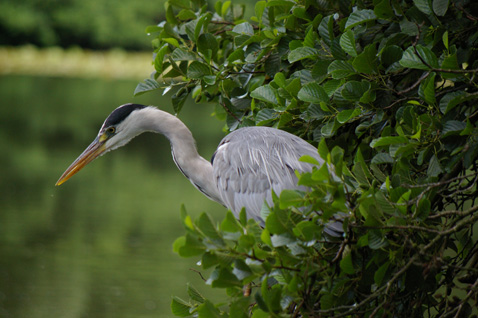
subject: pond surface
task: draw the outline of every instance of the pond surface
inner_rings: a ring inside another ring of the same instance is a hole
[[[184,234],[179,214],[182,203],[193,216],[207,210],[218,221],[225,209],[203,196],[178,171],[171,158],[169,144],[163,136],[145,133],[126,146],[95,161],[60,187],[53,186],[61,174],[94,138],[105,117],[117,106],[129,102],[155,105],[172,112],[169,97],[161,97],[159,93],[132,98],[137,81],[115,81],[15,76],[0,77],[0,147],[3,151],[0,160],[0,317],[116,317],[173,317],[169,308],[172,294],[186,299],[186,283],[190,282],[207,296],[213,296],[214,291],[204,285],[198,274],[192,271],[198,259],[183,259],[171,251],[175,239]],[[212,106],[196,105],[190,103],[179,116],[191,129],[197,140],[199,152],[209,159],[223,135],[221,131],[222,123],[210,116],[213,110]]]

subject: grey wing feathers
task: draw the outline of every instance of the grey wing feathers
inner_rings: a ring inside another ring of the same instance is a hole
[[[249,217],[261,221],[260,212],[265,199],[270,206],[272,202],[271,190],[278,194],[285,189],[306,189],[298,186],[295,171],[303,172],[312,170],[312,165],[297,160],[304,155],[308,155],[317,159],[320,163],[324,163],[317,153],[317,149],[300,138],[280,130],[266,127],[250,127],[237,130],[225,137],[219,146],[213,158],[213,172],[223,203],[237,216],[244,206]]]

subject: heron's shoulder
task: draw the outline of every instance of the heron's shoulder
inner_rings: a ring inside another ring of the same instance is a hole
[[[282,161],[291,161],[295,162],[299,158],[304,155],[309,155],[314,157],[318,157],[317,149],[307,142],[299,137],[282,130],[268,127],[257,127],[245,127],[232,132],[223,139],[219,145],[211,161],[214,163],[214,159],[217,157],[229,162],[238,162],[236,158],[241,158],[243,162],[253,158],[261,157],[267,159],[278,158]]]
[[[312,149],[316,149],[307,142],[299,137],[282,130],[274,128],[262,126],[253,126],[251,127],[246,127],[235,130],[222,139],[220,146],[221,145],[228,143],[235,146],[246,145],[249,147],[258,148],[265,148],[263,147],[271,148],[280,145],[286,145],[295,146],[300,145]]]

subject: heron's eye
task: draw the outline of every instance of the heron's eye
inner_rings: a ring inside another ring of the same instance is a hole
[[[106,131],[109,135],[111,135],[115,133],[115,127],[108,127]]]

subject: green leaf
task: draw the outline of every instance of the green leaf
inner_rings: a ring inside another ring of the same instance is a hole
[[[430,200],[425,197],[421,199],[419,203],[416,211],[415,214],[416,217],[421,220],[425,220],[429,215],[431,210],[431,204]]]
[[[363,96],[370,88],[370,83],[366,81],[360,81],[362,82],[354,81],[350,81],[345,84],[341,92],[342,96],[347,100],[354,101],[359,101]]]
[[[436,102],[435,85],[435,77],[436,75],[433,71],[420,85],[419,87],[418,94],[424,101],[433,106]]]
[[[441,67],[443,69],[454,70],[458,70],[459,68],[458,61],[458,57],[456,53],[450,55],[445,57],[442,62]],[[460,76],[459,74],[443,72],[440,72],[441,77],[445,79],[452,79],[457,77]]]
[[[374,8],[374,12],[379,19],[392,19],[395,15],[389,0],[383,0],[377,4]]]
[[[256,125],[266,125],[272,121],[277,119],[278,115],[278,114],[274,109],[266,108],[265,109],[261,109],[257,114],[255,118],[256,122]]]
[[[340,262],[340,267],[343,272],[347,274],[354,274],[355,272],[355,270],[353,264],[352,256],[351,252],[347,252],[349,253],[344,253],[342,258]]]
[[[331,43],[330,50],[334,59],[339,60],[346,60],[347,58],[347,56],[345,52],[342,48],[340,44],[340,38],[335,38]]]
[[[427,175],[431,177],[436,177],[443,172],[443,170],[440,165],[439,161],[436,155],[434,154],[431,159],[427,171]]]
[[[461,136],[467,135],[471,135],[473,132],[475,127],[474,126],[470,121],[468,118],[466,124],[465,129],[463,129],[460,133]]]
[[[258,17],[259,22],[262,22],[262,19],[263,13],[266,7],[266,1],[257,1],[255,5],[255,12],[257,19]]]
[[[177,18],[181,20],[193,20],[197,18],[195,14],[192,10],[188,9],[183,9],[177,14]]]
[[[231,63],[238,61],[244,61],[245,55],[244,57],[244,52],[243,48],[238,48],[230,54],[227,58],[228,62]]]
[[[291,96],[296,97],[301,88],[301,82],[299,78],[295,78],[286,86],[286,90]]]
[[[318,54],[319,51],[317,49],[310,47],[298,47],[289,53],[288,58],[289,63],[293,63],[300,60],[308,58],[317,58]]]
[[[387,271],[391,262],[387,262],[389,261],[386,262],[378,268],[374,275],[374,281],[377,286],[380,286]]]
[[[219,288],[238,287],[242,287],[242,285],[240,281],[228,268],[219,268],[221,269],[216,269],[211,275],[211,276],[208,281],[212,286],[212,287]]]
[[[190,92],[188,88],[184,87],[180,89],[171,97],[172,104],[176,114],[179,114]]]
[[[432,12],[430,5],[430,0],[413,0],[413,2],[415,5],[419,10],[427,15],[430,15]]]
[[[266,287],[268,286],[267,281],[263,281],[262,283],[261,290],[262,296],[269,310],[269,312],[273,312],[277,313],[281,310],[280,303],[281,303],[281,299],[282,287],[278,284],[273,285],[271,288]]]
[[[222,17],[225,17],[227,12],[228,11],[231,4],[231,1],[225,1],[222,5],[221,9],[220,14]]]
[[[462,91],[458,91],[456,92],[452,92],[447,94],[441,98],[439,105],[439,107],[442,113],[446,114],[451,110],[455,108],[458,105],[465,102],[466,101],[478,98],[478,94],[468,94]]]
[[[289,217],[287,212],[283,210],[275,210],[270,213],[266,220],[266,228],[270,233],[279,234],[286,232],[289,230],[290,222]]]
[[[325,140],[324,138],[320,140],[318,148],[318,152],[321,158],[326,159],[328,157],[329,151]]]
[[[236,25],[232,30],[232,32],[237,34],[240,35],[248,35],[250,36],[254,35],[254,31],[252,26],[251,24],[247,22],[243,22],[243,23]]]
[[[196,42],[196,40],[197,40],[195,31],[198,24],[199,19],[194,19],[196,20],[192,20],[184,24],[184,29],[190,41]]]
[[[267,3],[267,7],[282,6],[288,8],[292,7],[295,3],[294,1],[284,0],[269,0]]]
[[[195,27],[194,30],[194,38],[197,43],[198,37],[199,39],[200,34],[206,32],[208,24],[211,19],[212,15],[210,12],[207,12],[201,16],[198,20],[198,22]]]
[[[399,46],[395,45],[389,45],[391,46],[387,46],[381,51],[380,56],[382,62],[385,66],[389,66],[396,62],[400,61],[402,57],[403,53],[403,51]],[[383,0],[387,2],[389,1],[387,0]]]
[[[449,50],[449,44],[448,31],[445,31],[442,36],[442,40],[444,45],[447,50]]]
[[[361,114],[361,109],[359,108],[355,108],[353,109],[349,109],[341,111],[337,116],[337,121],[340,123],[345,123],[349,121],[354,118],[360,114]]]
[[[300,192],[296,190],[286,190],[288,189],[281,191],[280,198],[280,208],[283,209],[293,206],[301,206],[303,203],[303,194]]]
[[[208,65],[205,64],[198,61],[193,61],[189,66],[187,72],[187,76],[192,79],[199,79],[206,75],[210,75],[211,71]]]
[[[179,247],[178,250],[178,254],[183,257],[188,257],[200,255],[206,250],[206,248],[199,240],[188,233],[187,235],[186,233],[186,239],[184,245]]]
[[[374,250],[382,248],[387,246],[388,242],[381,231],[377,230],[370,230],[368,234],[368,244],[370,248]]]
[[[323,18],[319,25],[318,30],[319,30],[319,34],[326,44],[330,46],[334,37],[333,24],[334,20],[332,15]]]
[[[355,58],[352,63],[353,68],[357,71],[361,73],[368,74],[373,74],[377,72],[377,54],[376,49],[374,43],[365,47],[364,51]]]
[[[302,87],[298,93],[298,98],[303,101],[308,102],[315,103],[326,102],[326,104],[329,100],[329,98],[327,94],[323,88],[318,84],[314,82],[312,82]]]
[[[357,55],[356,46],[355,42],[354,33],[351,31],[353,30],[349,30],[342,34],[340,38],[340,45],[343,50],[351,56],[354,57],[358,56]]]
[[[134,92],[134,96],[138,96],[145,93],[161,88],[158,82],[152,79],[145,79],[144,82],[138,84]]]
[[[171,57],[173,61],[193,61],[197,59],[197,56],[193,53],[185,50],[181,48],[177,48],[171,53]]]
[[[409,47],[407,49],[404,53],[400,62],[402,66],[415,69],[428,70],[432,68],[439,68],[438,60],[435,54],[427,47],[420,45],[416,45],[416,47]],[[415,48],[417,49],[415,53]]]
[[[230,303],[230,307],[229,314],[228,318],[246,318],[250,317],[250,312],[249,308],[250,302],[249,297],[242,297]]]
[[[403,136],[385,136],[387,137],[382,137],[375,139],[372,140],[370,144],[371,147],[374,148],[382,146],[387,146],[396,144],[407,143],[409,142],[408,138],[407,138]]]
[[[458,135],[465,129],[467,124],[465,122],[453,120],[448,120],[444,125],[442,131],[442,137],[446,137],[452,135]]]
[[[315,165],[319,165],[319,163],[317,159],[309,155],[304,155],[299,158],[300,163],[301,162],[304,162],[309,163]]]
[[[186,244],[186,238],[185,236],[181,236],[176,239],[173,244],[173,250],[174,252],[179,254],[179,249]]]
[[[206,300],[203,304],[199,306],[197,311],[198,313],[198,318],[220,318],[222,317],[219,310],[215,307],[213,303],[212,303],[208,300]]]
[[[239,232],[243,231],[241,226],[234,215],[233,215],[231,211],[226,211],[226,216],[222,222],[220,227],[221,231],[226,232]]]
[[[215,243],[215,244],[224,245],[224,243],[212,221],[208,214],[204,213],[202,213],[196,221],[197,226],[205,236]]]
[[[188,283],[187,286],[187,292],[190,298],[195,301],[203,304],[206,299],[202,296],[198,290],[194,288],[191,284]]]
[[[163,60],[165,55],[169,50],[169,48],[167,44],[164,44],[158,51],[154,60],[154,67],[158,74],[161,74],[163,71]]]
[[[294,237],[293,237],[288,233],[284,233],[282,234],[278,234],[280,235],[275,234],[271,236],[271,243],[273,247],[275,247],[286,246],[286,245],[294,243],[296,241]]]
[[[180,317],[186,317],[191,316],[191,313],[192,305],[178,297],[174,296],[173,297],[171,304],[171,310],[174,315]]]
[[[274,79],[274,83],[275,83],[280,87],[285,89],[287,84],[286,83],[286,79],[283,73],[279,72],[275,74]]]
[[[186,0],[169,0],[168,2],[172,5],[177,7],[180,8],[185,9],[189,9],[190,7],[190,1]]]
[[[337,90],[337,89],[343,85],[343,81],[335,79],[332,79],[327,81],[322,85],[324,89],[329,97],[332,97]]]
[[[322,126],[320,131],[322,135],[322,136],[327,138],[333,136],[336,130],[335,120],[331,120]]]
[[[415,21],[413,22],[406,19],[404,19],[400,21],[400,25],[401,31],[409,36],[417,36],[417,35],[419,32],[419,28]]]
[[[345,27],[345,31],[358,25],[364,23],[378,19],[377,18],[377,17],[374,12],[374,11],[366,9],[367,10],[358,10],[352,13],[347,20]]]
[[[392,157],[387,153],[378,153],[373,157],[371,162],[374,164],[379,164],[388,163],[393,164],[394,161]]]
[[[449,0],[433,0],[433,5],[432,3],[434,13],[438,16],[444,16],[446,13],[448,9],[449,4]]]
[[[329,74],[335,79],[340,79],[355,74],[355,70],[353,67],[349,62],[340,60],[335,60],[329,65],[328,70],[328,74]]]
[[[252,271],[251,269],[243,260],[239,259],[235,261],[234,265],[233,274],[240,280],[242,280],[252,275]]]
[[[169,44],[170,44],[175,47],[178,48],[180,45],[177,39],[173,38],[164,38],[161,40]]]
[[[254,310],[251,318],[270,318],[270,314],[256,307],[253,308],[256,310]]]
[[[198,39],[197,46],[199,52],[206,56],[208,61],[216,55],[218,48],[218,43],[216,39],[213,35],[209,33],[204,33],[206,34],[201,34]]]
[[[173,7],[170,5],[166,4],[166,20],[169,24],[174,25],[178,25],[179,23],[179,22],[174,13]]]
[[[257,88],[253,91],[250,94],[251,97],[257,99],[273,104],[278,104],[278,101],[276,95],[276,91],[269,85],[264,85],[266,86],[261,86]]]
[[[314,48],[315,46],[315,40],[317,37],[317,35],[313,29],[314,28],[309,28],[309,30],[306,35],[303,42],[304,47],[309,47]]]

